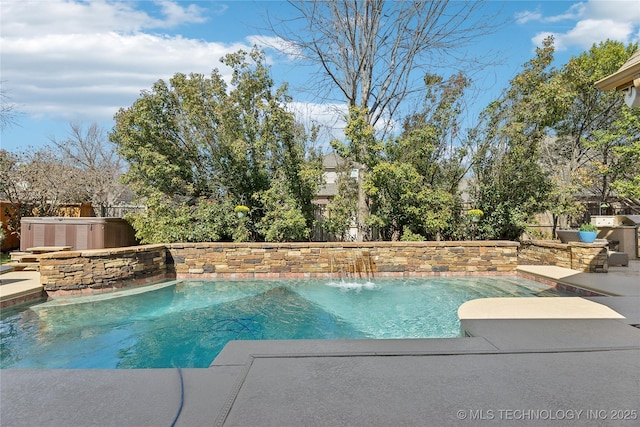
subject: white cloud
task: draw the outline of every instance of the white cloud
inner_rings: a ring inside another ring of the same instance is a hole
[[[301,55],[301,50],[296,44],[275,36],[253,35],[246,38],[247,42],[262,48],[271,48],[286,56],[291,60],[299,58]]]
[[[610,19],[603,19],[599,20],[593,19],[586,19],[578,22],[574,28],[567,32],[558,36],[559,46],[577,46],[585,49],[590,47],[595,43],[609,39],[625,42],[629,42],[630,37],[633,32],[633,24],[626,22],[617,22]]]
[[[319,131],[318,140],[324,152],[329,150],[329,142],[333,139],[339,139],[344,137],[344,129],[346,126],[346,116],[348,112],[348,108],[346,104],[329,103],[323,104],[308,102],[293,102],[288,105],[289,110],[294,113],[298,122],[305,126],[306,131],[310,131],[312,125],[318,126]]]
[[[560,22],[566,20],[576,20],[583,16],[585,8],[585,3],[578,3],[569,7],[567,11],[561,14],[545,17],[540,21],[547,22],[552,22],[550,23]]]
[[[523,24],[527,23],[531,21],[540,21],[542,18],[542,14],[538,11],[522,11],[524,12],[519,12],[515,14],[516,22],[519,24]]]
[[[536,46],[540,46],[543,39],[550,35],[554,35],[557,49],[564,50],[574,47],[586,49],[597,43],[610,39],[626,43],[640,40],[640,5],[638,0],[616,0],[612,1],[591,0],[571,5],[564,13],[548,16],[527,11],[519,13],[516,17],[518,23],[525,23],[534,19],[544,24],[550,24],[550,30],[537,33],[531,40]],[[568,29],[564,31],[552,31],[554,23]]]
[[[16,1],[0,3],[3,25],[0,40],[2,45],[1,58],[3,88],[10,92],[11,100],[33,119],[66,122],[96,121],[103,123],[110,122],[119,108],[128,107],[139,97],[142,90],[150,89],[156,80],[169,78],[177,72],[209,74],[213,68],[218,68],[226,80],[230,81],[231,71],[218,61],[223,55],[242,49],[249,51],[253,44],[276,50],[290,59],[298,55],[297,50],[276,37],[252,36],[235,43],[214,42],[168,34],[165,29],[183,24],[204,22],[204,15],[199,8],[181,3],[166,1],[146,3],[147,11],[135,9],[136,2],[123,3],[98,0],[86,2],[78,0]],[[313,123],[321,126],[320,140],[324,147],[332,138],[342,137],[345,124],[346,105],[332,104],[294,103],[289,106],[300,121],[308,127]],[[223,6],[208,13],[215,15],[224,11]]]
[[[85,2],[53,0],[44,2],[40,1],[2,1],[3,29],[2,36],[10,39],[21,36],[34,38],[54,34],[65,34],[69,33],[84,34],[98,33],[106,31],[129,32],[135,32],[147,27],[155,27],[161,23],[143,12],[134,10],[126,3],[108,3],[100,0]]]
[[[538,46],[542,46],[543,42],[543,39],[544,40],[550,36],[553,36],[555,40],[555,47],[559,50],[561,50],[560,42],[558,40],[558,35],[554,33],[548,32],[541,32],[537,34],[532,38],[533,45]]]
[[[109,2],[100,0],[87,2],[54,0],[42,1],[2,1],[0,5],[3,25],[0,41],[2,45],[2,83],[11,93],[12,101],[20,105],[21,110],[36,117],[73,118],[86,120],[110,120],[119,107],[128,107],[139,95],[141,90],[150,88],[155,81],[168,78],[177,72],[209,74],[214,67],[228,76],[230,72],[218,61],[224,54],[251,47],[244,43],[231,43],[209,42],[142,30],[158,31],[185,23],[204,22],[205,18],[197,6],[167,1],[145,4],[156,8],[152,10],[155,17],[144,11],[132,8],[136,3]]]
[[[630,0],[596,1],[592,0],[584,4],[584,8],[581,18],[600,19],[604,20],[609,19],[618,22],[628,22],[633,23],[636,25],[640,24],[640,3],[636,0]]]
[[[334,139],[344,140],[344,131],[347,125],[348,107],[347,103],[322,103],[322,104],[310,102],[293,102],[288,105],[290,111],[294,113],[298,122],[304,125],[308,132],[313,124],[319,127],[319,134],[318,139],[325,151],[329,150],[329,142]],[[375,126],[376,131],[381,135],[386,131],[396,132],[400,130],[400,124],[394,121],[389,122],[386,118],[382,118]]]
[[[146,12],[132,8],[133,2],[117,2],[101,0],[82,1],[76,0],[49,0],[45,1],[31,0],[3,0],[1,4],[3,19],[3,37],[13,37],[24,34],[27,29],[31,36],[74,33],[87,34],[92,34],[108,31],[128,33],[151,29],[167,29],[178,25],[190,23],[202,23],[206,21],[201,8],[195,5],[182,6],[172,1],[164,0],[153,2],[159,9],[159,18],[151,16]]]
[[[202,11],[197,5],[189,5],[185,8],[171,1],[166,0],[156,1],[161,6],[163,14],[165,17],[166,24],[170,27],[186,23],[201,23],[207,21],[202,15]]]

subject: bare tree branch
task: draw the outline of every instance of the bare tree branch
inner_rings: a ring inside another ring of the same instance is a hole
[[[8,127],[12,125],[16,125],[18,117],[21,113],[18,108],[17,104],[13,103],[10,98],[7,94],[4,87],[4,81],[0,81],[0,131],[2,131]]]
[[[98,215],[106,216],[107,208],[117,202],[127,188],[118,182],[118,178],[123,172],[124,162],[118,153],[115,145],[109,142],[104,131],[94,122],[85,130],[82,125],[75,123],[70,123],[71,130],[68,138],[60,142],[51,136],[50,141],[57,147],[68,164],[73,165],[82,171],[83,177],[82,181],[86,192],[95,208],[99,209]]]
[[[336,91],[349,106],[367,107],[369,114],[369,124],[376,125],[384,118],[390,122],[406,99],[425,88],[421,80],[425,73],[444,66],[451,66],[456,69],[477,65],[477,58],[465,57],[464,49],[481,36],[491,33],[500,25],[494,17],[482,13],[483,2],[438,0],[434,1],[334,0],[295,1],[289,1],[297,15],[292,19],[269,23],[271,30],[289,46],[295,46],[301,60],[320,67],[321,72],[317,74],[314,89],[321,89],[323,100],[335,99]]]

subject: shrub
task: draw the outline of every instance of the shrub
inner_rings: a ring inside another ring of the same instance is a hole
[[[144,244],[186,242],[210,242],[224,240],[230,240],[237,227],[239,220],[233,212],[233,205],[230,200],[223,199],[217,200],[199,199],[192,205],[177,203],[162,194],[155,194],[147,199],[147,209],[143,212],[129,215],[125,218],[130,222],[136,231],[136,237]]]
[[[405,226],[403,229],[402,235],[400,239],[402,241],[425,241],[425,238],[421,234],[412,232],[409,228]]]
[[[597,232],[597,230],[598,230],[596,226],[591,224],[582,224],[580,227],[580,231],[587,232]]]

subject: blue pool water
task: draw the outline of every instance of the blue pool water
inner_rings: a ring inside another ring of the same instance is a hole
[[[4,310],[0,322],[1,368],[127,368],[208,367],[229,340],[401,338],[460,337],[460,326],[457,316],[457,308],[466,301],[482,297],[557,296],[558,292],[542,284],[515,277],[378,279],[373,282],[363,281],[344,282],[327,280],[178,282],[95,296],[60,299],[17,310]]]

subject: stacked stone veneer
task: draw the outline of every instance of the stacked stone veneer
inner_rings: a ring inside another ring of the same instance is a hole
[[[71,293],[91,293],[99,291],[108,291],[124,287],[146,284],[167,278],[166,258],[167,252],[165,245],[146,245],[122,248],[76,251],[63,251],[39,256],[41,283],[47,293],[57,295]]]
[[[355,243],[247,243],[243,244],[223,243],[176,244],[168,245],[168,266],[173,269],[178,277],[199,278],[234,277],[238,278],[255,277],[344,277],[409,276],[451,274],[469,274],[487,272],[514,272],[517,266],[517,255],[518,243],[501,241],[475,241],[471,242],[377,242]]]
[[[608,272],[608,260],[606,243],[591,243],[571,242],[564,244],[554,241],[544,241],[534,240],[522,242],[519,250],[518,259],[519,264],[524,265],[549,265],[562,267],[585,272]]]
[[[510,274],[516,271],[519,243],[503,241],[474,241],[470,242],[406,242],[328,243],[207,243],[152,245],[124,248],[53,253],[40,257],[41,282],[49,295],[56,294],[93,292],[146,283],[171,277],[208,279],[213,278],[342,277],[368,277],[491,274]]]

